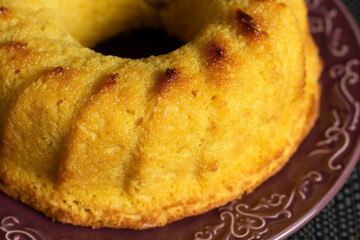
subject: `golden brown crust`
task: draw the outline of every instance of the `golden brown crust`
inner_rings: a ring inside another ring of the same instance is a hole
[[[3,17],[7,16],[8,12],[8,9],[2,6],[0,8],[0,16]]]
[[[321,67],[316,48],[307,30],[306,13],[302,0],[243,1],[203,0],[193,6],[188,0],[171,2],[164,8],[156,10],[166,23],[167,30],[194,41],[167,55],[137,60],[130,60],[102,56],[80,45],[79,42],[93,42],[102,37],[82,35],[80,29],[84,28],[84,33],[91,34],[86,29],[97,28],[100,23],[87,22],[82,19],[92,9],[78,9],[79,22],[74,22],[70,15],[53,14],[56,9],[68,9],[62,2],[52,1],[46,10],[39,10],[37,3],[24,9],[20,0],[0,0],[0,15],[7,15],[10,8],[12,23],[21,23],[8,28],[0,37],[0,71],[1,122],[0,189],[10,196],[31,206],[57,221],[96,228],[103,227],[142,229],[159,226],[221,206],[251,191],[283,167],[310,130],[318,116],[319,100],[319,87],[317,80]],[[124,27],[131,21],[139,9],[144,13],[145,18],[139,17],[139,22],[154,14],[154,9],[145,7],[141,1],[114,1],[114,8],[124,4],[134,11],[120,16],[116,13],[106,15],[107,22],[124,22]],[[190,16],[174,21],[174,17],[183,13]],[[22,16],[36,16],[25,22]],[[10,21],[0,21],[7,28]],[[113,32],[104,26],[104,31]]]
[[[183,203],[188,207],[179,214],[169,216],[165,222],[162,218],[142,218],[137,221],[123,216],[123,213],[114,211],[108,213],[108,216],[112,216],[112,219],[106,222],[98,221],[97,218],[84,220],[69,210],[60,208],[57,209],[50,205],[48,203],[54,200],[54,196],[47,199],[42,196],[42,192],[37,191],[32,188],[32,186],[16,186],[16,184],[11,183],[7,185],[0,183],[0,189],[8,195],[29,205],[43,213],[47,216],[63,223],[85,226],[91,226],[95,228],[100,228],[105,227],[116,228],[145,229],[151,227],[161,226],[182,218],[199,214],[223,205],[230,201],[240,198],[243,195],[235,191],[226,198],[221,199],[217,199],[217,201],[208,203],[200,209],[195,205],[203,203],[200,199],[189,203]],[[248,181],[247,188],[243,193],[249,194],[259,185],[267,179],[275,174],[286,164],[289,157],[297,148],[293,148],[289,156],[285,156],[283,155],[278,158],[273,160],[271,164],[277,167],[272,167],[264,168],[263,171],[258,174],[262,177],[252,184]],[[318,100],[314,102],[307,118],[307,126],[298,142],[299,144],[302,140],[312,128],[318,116],[319,108]],[[183,206],[178,204],[170,207],[166,207],[164,210],[168,212],[172,210]],[[314,98],[319,100],[319,88]],[[271,168],[271,172],[267,170]]]

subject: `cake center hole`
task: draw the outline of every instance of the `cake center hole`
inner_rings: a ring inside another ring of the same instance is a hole
[[[181,41],[174,37],[169,37],[165,30],[142,29],[138,30],[134,30],[130,32],[120,34],[107,40],[100,42],[92,49],[105,55],[118,56],[124,58],[139,59],[148,57],[152,55],[157,56],[162,54],[166,54],[184,45]]]

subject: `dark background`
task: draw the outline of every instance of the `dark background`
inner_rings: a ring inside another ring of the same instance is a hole
[[[287,239],[291,240],[323,239],[356,240],[360,240],[360,162],[359,162],[348,180],[340,191],[332,201],[311,221],[296,233]],[[343,0],[343,2],[351,12],[358,25],[360,25],[360,0]]]

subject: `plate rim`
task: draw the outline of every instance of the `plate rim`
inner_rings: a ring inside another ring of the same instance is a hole
[[[342,171],[340,175],[336,181],[333,185],[322,198],[301,217],[293,224],[286,227],[281,231],[277,234],[271,237],[270,239],[284,239],[290,236],[299,230],[303,227],[314,218],[323,210],[342,188],[350,176],[358,162],[360,162],[360,135],[359,133],[355,140],[357,141],[354,145],[355,151],[350,158],[349,162]],[[360,31],[359,27],[354,18],[343,2],[340,0],[333,0],[333,2],[341,12],[343,17],[345,18],[353,32],[356,41],[358,46],[360,47]]]

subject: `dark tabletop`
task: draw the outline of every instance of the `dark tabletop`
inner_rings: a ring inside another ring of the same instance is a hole
[[[341,190],[331,202],[311,221],[296,233],[289,237],[288,240],[307,239],[355,239],[360,239],[360,160],[352,174]],[[343,1],[350,11],[358,24],[360,26],[360,0],[343,0]]]

